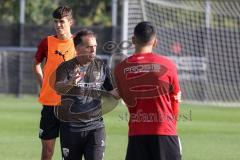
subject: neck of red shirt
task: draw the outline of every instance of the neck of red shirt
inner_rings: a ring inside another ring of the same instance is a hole
[[[144,47],[142,48],[136,48],[135,50],[135,54],[147,54],[152,53],[152,47]]]

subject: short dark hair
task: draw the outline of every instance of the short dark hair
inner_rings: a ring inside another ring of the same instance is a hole
[[[136,39],[137,43],[145,44],[149,42],[152,38],[156,36],[156,30],[152,23],[148,22],[149,21],[145,21],[138,23],[134,29],[134,35]]]
[[[67,17],[68,19],[72,19],[72,9],[70,7],[66,6],[62,6],[58,7],[58,8],[54,10],[53,15],[52,13],[53,18],[58,19],[62,19],[60,18]]]
[[[74,46],[76,47],[78,45],[82,44],[83,40],[82,42],[82,37],[90,35],[96,37],[95,33],[91,30],[87,29],[83,29],[79,31],[74,35],[73,42],[74,40]]]

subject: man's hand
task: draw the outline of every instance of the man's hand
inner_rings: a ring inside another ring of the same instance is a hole
[[[83,79],[86,73],[84,72],[75,72],[74,75],[73,73],[71,78],[67,83],[68,85],[72,85],[73,86],[77,84],[81,79]]]
[[[174,100],[179,101],[177,102],[181,102],[181,91],[180,91],[175,95],[174,96]]]
[[[56,82],[55,87],[55,91],[56,89],[57,93],[61,95],[62,94],[66,94],[73,86],[77,85],[78,82],[82,79],[83,79],[86,73],[85,72],[81,72],[80,69],[74,69],[74,70],[71,74],[70,72],[70,76],[71,76],[69,80],[68,80],[66,76],[65,79],[66,80]]]

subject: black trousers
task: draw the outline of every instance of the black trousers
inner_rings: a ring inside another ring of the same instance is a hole
[[[68,130],[64,129],[63,131],[60,127],[60,140],[63,160],[82,160],[83,155],[85,159],[86,160],[102,160],[104,156],[105,146],[105,130],[106,129],[102,128],[86,131],[76,132],[72,132]]]

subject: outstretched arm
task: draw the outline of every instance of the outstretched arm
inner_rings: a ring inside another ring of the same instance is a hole
[[[117,88],[114,89],[108,92],[114,97],[114,98],[118,100],[118,99],[122,98],[120,96]]]

